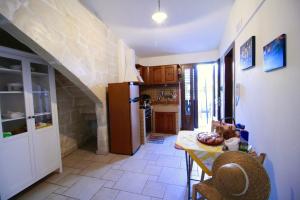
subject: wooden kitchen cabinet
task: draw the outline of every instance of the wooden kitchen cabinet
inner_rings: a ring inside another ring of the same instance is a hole
[[[165,83],[165,68],[163,67],[153,67],[153,84],[161,84]]]
[[[139,69],[140,73],[140,74],[144,82],[144,83],[148,83],[149,82],[148,78],[149,72],[148,73],[149,68],[147,67],[142,67]]]
[[[165,83],[176,83],[178,80],[177,66],[175,65],[171,65],[163,67],[165,68]]]
[[[161,133],[176,134],[176,113],[174,112],[155,112],[155,130],[157,133]]]
[[[177,65],[167,65],[165,66],[160,66],[146,67],[142,67],[141,71],[141,75],[143,79],[145,84],[166,84],[177,83],[178,81],[178,76]]]

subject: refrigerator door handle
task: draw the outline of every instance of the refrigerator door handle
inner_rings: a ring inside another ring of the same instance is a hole
[[[129,98],[129,103],[134,103],[139,101],[140,99],[140,97],[136,97],[134,98]]]

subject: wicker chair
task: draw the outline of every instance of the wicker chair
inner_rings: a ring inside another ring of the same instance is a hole
[[[192,200],[206,200],[204,199],[211,200],[225,200],[224,198],[215,191],[216,190],[212,185],[212,178],[211,178],[201,182],[193,185],[192,198]],[[265,153],[261,153],[257,158],[262,165],[263,165],[266,155]],[[198,192],[201,196],[200,199],[197,199]]]

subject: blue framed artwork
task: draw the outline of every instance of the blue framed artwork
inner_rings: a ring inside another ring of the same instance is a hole
[[[242,69],[244,70],[255,66],[255,36],[251,36],[240,48],[240,64]]]
[[[282,34],[271,42],[265,46],[263,47],[264,63],[264,71],[267,72],[285,67],[286,65],[286,34]]]

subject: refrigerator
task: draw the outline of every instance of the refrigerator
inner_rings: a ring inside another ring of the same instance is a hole
[[[139,106],[139,84],[132,82],[125,82],[123,83],[114,83],[108,84],[108,108],[109,110],[108,114],[109,120],[109,130],[110,152],[119,154],[132,155],[137,151],[140,146],[140,129]]]

